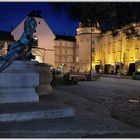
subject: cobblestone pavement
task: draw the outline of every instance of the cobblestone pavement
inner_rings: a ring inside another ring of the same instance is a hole
[[[107,107],[111,113],[111,116],[114,118],[127,123],[138,128],[140,128],[140,81],[136,80],[126,79],[106,78],[101,78],[101,79],[94,81],[87,81],[79,82],[78,85],[60,85],[55,87],[56,89],[60,89],[72,93],[70,94],[81,96],[91,101],[98,103]]]

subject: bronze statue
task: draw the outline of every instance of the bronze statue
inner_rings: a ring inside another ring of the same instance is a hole
[[[32,46],[33,42],[33,33],[37,31],[36,30],[37,23],[34,17],[34,16],[39,13],[36,13],[41,11],[34,11],[30,13],[27,17],[24,23],[24,31],[21,36],[19,40],[15,42],[10,46],[9,50],[6,55],[0,57],[0,61],[2,61],[3,62],[0,68],[0,72],[1,72],[5,69],[10,65],[11,65],[14,60],[18,60],[20,59],[25,60],[30,59]]]

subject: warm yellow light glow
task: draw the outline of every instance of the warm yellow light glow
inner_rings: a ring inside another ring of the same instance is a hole
[[[88,64],[88,68],[87,68],[89,72],[90,70],[90,64]]]
[[[42,63],[42,57],[38,55],[35,56],[35,61],[39,61],[37,62]]]
[[[138,67],[137,67],[136,71],[139,72],[140,72],[140,66]]]
[[[92,61],[93,59],[92,65],[92,69],[95,69],[96,65],[103,65],[104,69],[105,67],[105,65],[111,65],[110,67],[106,67],[107,70],[106,71],[110,73],[111,71],[115,72],[116,70],[117,64],[118,66],[121,62],[122,63],[121,70],[123,74],[128,72],[130,64],[130,63],[134,63],[138,61],[140,61],[140,54],[139,56],[140,50],[140,43],[138,43],[138,38],[136,38],[126,39],[126,35],[123,31],[122,36],[121,40],[119,35],[114,38],[109,32],[106,33],[102,35],[104,36],[97,35],[99,34],[94,35],[94,38],[91,40],[96,42],[95,43],[93,47],[95,48],[94,52],[92,54]],[[80,61],[82,58],[83,60],[87,58],[90,60],[91,60],[91,54],[90,49],[89,50],[88,54],[84,52],[88,51],[85,48],[86,45],[88,46],[87,48],[91,47],[88,41],[87,44],[80,44],[79,43],[79,48],[83,48],[81,50],[83,49],[83,54],[85,53],[85,54],[83,58],[83,56],[84,55],[79,56]],[[82,27],[78,29],[77,38],[80,39],[83,37],[83,33],[81,37],[81,32],[84,33],[88,33],[87,28]],[[86,65],[86,69],[90,70],[91,69],[91,65],[90,62],[86,62],[90,64],[88,65]],[[137,71],[140,72],[140,68],[136,68]],[[91,38],[89,38],[89,41],[90,41]],[[86,38],[86,34],[84,37]],[[99,61],[100,59],[101,61],[101,62]],[[88,39],[88,34],[87,37]],[[128,65],[127,67],[125,66]],[[98,38],[99,37],[101,38]]]
[[[34,36],[34,40],[38,40],[37,36]]]
[[[79,62],[79,57],[76,57],[76,62]]]

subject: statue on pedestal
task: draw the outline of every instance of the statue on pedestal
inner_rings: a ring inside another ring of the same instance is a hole
[[[14,60],[30,60],[32,57],[31,50],[33,46],[33,33],[37,32],[36,31],[37,23],[34,17],[39,12],[41,11],[34,11],[30,13],[25,20],[24,25],[24,31],[21,36],[19,40],[15,42],[10,46],[9,50],[6,55],[0,57],[0,61],[4,61],[3,62],[0,68],[0,72],[1,72],[5,69],[10,65],[11,65]]]

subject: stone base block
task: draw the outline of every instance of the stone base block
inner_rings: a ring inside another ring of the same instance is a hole
[[[39,97],[38,97],[37,93],[36,93],[34,88],[11,88],[5,89],[7,88],[3,88],[1,89],[0,90],[0,103],[11,103],[26,102],[37,102],[39,101]]]
[[[33,69],[28,65],[36,65],[37,62],[27,61],[14,61],[10,66],[1,73],[0,74],[0,104],[3,103],[9,103],[26,102],[35,102],[39,101],[39,99],[38,95],[35,90],[35,89],[39,84],[39,75],[37,71]],[[0,65],[1,67],[1,62]]]
[[[52,90],[52,85],[51,87],[50,83],[46,84],[38,85],[40,86],[36,87],[36,90],[39,96],[49,94],[51,94],[53,89]]]
[[[39,63],[34,66],[36,67],[32,67],[39,73],[39,86],[36,87],[36,90],[39,96],[49,94],[51,94],[53,89],[52,88],[50,84],[52,80],[52,74],[50,70],[51,65],[43,63]]]

